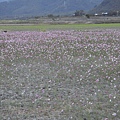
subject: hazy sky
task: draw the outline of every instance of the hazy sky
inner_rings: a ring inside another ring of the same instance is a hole
[[[0,2],[7,1],[11,1],[9,0],[0,0]]]

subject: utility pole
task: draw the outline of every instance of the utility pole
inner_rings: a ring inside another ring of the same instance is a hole
[[[117,17],[119,15],[119,11],[117,11]]]

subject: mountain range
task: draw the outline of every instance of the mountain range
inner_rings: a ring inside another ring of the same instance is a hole
[[[9,17],[19,17],[36,16],[43,16],[51,14],[60,15],[72,15],[76,11],[83,10],[91,14],[97,13],[108,12],[119,12],[120,14],[120,0],[0,0],[0,18]]]
[[[93,9],[89,12],[91,13],[96,13],[109,12],[107,13],[114,12],[119,12],[120,14],[120,0],[103,0],[103,2],[101,2],[101,4],[97,6]]]
[[[100,4],[103,0],[2,0],[2,1],[0,0],[0,17],[5,17],[5,16],[9,17],[11,16],[15,17],[26,16],[36,16],[52,14],[61,15],[65,15],[72,14],[77,10],[81,10],[88,11],[92,9],[96,6]]]

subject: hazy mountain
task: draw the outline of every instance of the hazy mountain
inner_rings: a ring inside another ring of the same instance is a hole
[[[71,14],[75,12],[77,10],[83,10],[87,11],[93,8],[97,5],[101,3],[104,0],[12,0],[8,2],[4,0],[4,2],[0,2],[0,16],[28,16],[35,15],[33,16],[39,15],[56,14]]]
[[[96,13],[109,12],[116,12],[116,11],[120,12],[120,0],[103,0],[103,2],[92,10],[91,9],[90,13]]]

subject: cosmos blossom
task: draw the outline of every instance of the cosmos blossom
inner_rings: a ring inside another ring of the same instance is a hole
[[[30,106],[34,106],[33,109],[37,108],[36,112],[37,111],[39,114],[40,108],[45,109],[45,105],[51,112],[47,111],[46,113],[53,114],[52,107],[57,112],[58,116],[62,113],[64,117],[64,112],[68,112],[77,110],[81,110],[81,113],[89,113],[89,114],[97,112],[98,115],[101,114],[100,120],[101,119],[107,120],[112,117],[113,118],[118,117],[119,111],[118,107],[119,103],[120,86],[118,83],[120,75],[119,69],[120,65],[120,29],[93,29],[91,30],[54,30],[44,32],[38,31],[9,31],[6,33],[0,31],[0,78],[2,85],[1,96],[2,94],[2,108],[5,109],[12,108],[8,104],[5,99],[11,100],[19,102],[17,110],[18,110],[21,103],[25,101],[25,108]],[[69,118],[75,118],[73,112],[65,115],[71,115]],[[28,111],[32,113],[32,110]],[[107,111],[107,107],[109,108]],[[11,111],[11,109],[8,110]]]

